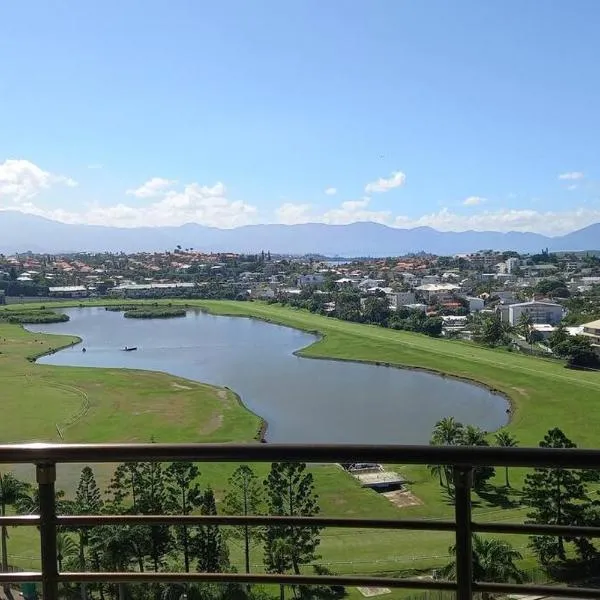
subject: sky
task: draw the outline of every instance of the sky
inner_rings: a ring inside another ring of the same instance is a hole
[[[0,3],[0,209],[26,212],[69,223],[88,223],[123,227],[177,225],[192,222],[226,228],[258,223],[281,223],[374,221],[396,227],[430,226],[442,230],[516,230],[558,235],[600,221],[600,80],[598,76],[600,4],[597,0],[500,0],[485,2],[478,0],[218,0],[23,0]]]

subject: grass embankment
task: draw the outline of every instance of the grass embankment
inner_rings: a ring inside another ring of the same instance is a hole
[[[600,412],[596,407],[600,394],[600,378],[597,373],[569,371],[556,362],[498,350],[492,350],[457,341],[433,339],[422,335],[339,321],[284,307],[253,303],[214,301],[166,300],[163,304],[198,306],[215,313],[251,317],[322,334],[322,339],[298,353],[307,357],[366,361],[433,370],[476,381],[508,395],[514,408],[509,429],[523,445],[536,445],[550,427],[559,426],[582,447],[597,447],[600,440]],[[3,413],[14,412],[12,428],[0,425],[4,440],[43,439],[57,441],[51,430],[54,422],[71,413],[63,405],[70,402],[75,411],[76,400],[68,394],[62,396],[53,385],[66,385],[85,391],[94,400],[93,409],[66,431],[66,441],[144,441],[154,435],[158,441],[201,441],[229,439],[244,440],[253,437],[256,420],[243,413],[228,417],[213,433],[198,435],[198,423],[210,423],[206,405],[199,404],[200,392],[172,388],[174,383],[191,387],[199,385],[164,375],[134,371],[85,369],[31,365],[24,360],[33,351],[33,336],[14,326],[0,325],[0,338],[10,331],[11,344],[0,358],[0,373],[13,379]],[[393,572],[406,569],[430,568],[446,563],[450,534],[429,532],[332,531],[323,532],[322,560],[338,572]],[[314,468],[323,515],[439,518],[451,516],[454,507],[443,497],[437,484],[422,467],[399,465],[398,469],[411,480],[411,489],[423,504],[399,509],[374,492],[361,490],[353,480],[334,467]],[[499,470],[495,488],[473,499],[476,520],[522,521],[525,511],[518,504],[522,472],[510,471],[515,490],[506,491],[502,486],[504,470]],[[188,418],[196,419],[194,426],[164,419],[162,410],[169,414],[172,399],[180,406],[186,393],[194,397]],[[220,496],[232,467],[220,465],[202,465],[203,481],[212,485]],[[20,415],[42,403],[48,413],[28,427]],[[29,378],[33,387],[28,399],[23,399],[20,382]],[[506,536],[518,548],[526,551],[526,537]],[[106,301],[61,303],[61,306],[104,305]],[[45,345],[59,345],[56,337],[35,335]],[[10,552],[17,554],[22,546],[14,536]],[[260,563],[262,551],[255,549],[252,562]],[[209,398],[211,388],[205,385],[204,394]],[[66,337],[61,343],[71,343]]]

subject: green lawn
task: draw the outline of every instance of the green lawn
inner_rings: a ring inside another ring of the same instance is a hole
[[[41,366],[27,362],[25,358],[44,349],[71,343],[72,339],[29,334],[16,325],[0,325],[0,372],[4,412],[0,425],[3,441],[36,440],[59,441],[55,425],[80,414],[85,397],[90,407],[75,423],[64,429],[65,441],[145,441],[153,437],[159,441],[203,441],[252,440],[258,427],[258,419],[242,409],[229,392],[162,374],[148,372]],[[298,352],[305,357],[371,361],[393,365],[425,368],[480,382],[509,396],[513,406],[512,421],[507,428],[518,437],[521,445],[536,445],[548,429],[559,425],[580,447],[597,447],[600,440],[600,377],[598,373],[571,371],[558,362],[410,333],[339,321],[298,310],[254,302],[194,301],[170,300],[174,304],[189,304],[220,314],[247,316],[322,334],[320,341]],[[451,536],[445,533],[348,531],[324,531],[321,548],[322,560],[338,572],[387,572],[435,567],[446,563]],[[423,504],[399,509],[380,495],[360,489],[357,483],[336,467],[314,467],[323,514],[343,516],[448,518],[454,511],[424,467],[401,465],[397,467],[412,483],[410,488]],[[494,489],[484,497],[474,496],[475,519],[494,521],[522,521],[526,512],[518,506],[518,492],[524,473],[515,469],[510,475],[516,489],[503,500],[503,470],[499,470]],[[10,551],[15,561],[24,565],[38,555],[28,535],[12,533]],[[202,465],[202,480],[221,496],[232,465]],[[526,537],[511,537],[511,542],[527,554]],[[61,479],[68,485],[76,480],[72,471]],[[97,304],[87,301],[60,303],[64,306]],[[261,550],[255,549],[252,562],[261,563]],[[233,557],[239,557],[239,548],[233,546]],[[261,474],[267,467],[256,467]]]

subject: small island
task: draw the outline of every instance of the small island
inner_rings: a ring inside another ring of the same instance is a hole
[[[134,308],[124,311],[124,317],[127,318],[149,319],[160,318],[165,318],[184,317],[186,314],[186,309],[178,307],[158,306],[155,307],[142,306]]]
[[[40,324],[66,322],[70,320],[67,314],[57,312],[42,307],[38,309],[19,309],[15,310],[5,309],[0,312],[0,323],[23,324]]]

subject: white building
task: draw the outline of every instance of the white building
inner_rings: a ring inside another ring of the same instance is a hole
[[[513,274],[515,271],[520,265],[520,259],[514,257],[510,257],[505,261],[506,267],[506,272],[509,274]]]
[[[443,294],[449,294],[456,291],[460,289],[459,285],[448,283],[442,284],[422,284],[415,289],[418,291],[429,301],[432,297]]]
[[[88,289],[84,286],[54,286],[48,288],[49,297],[50,296],[68,298],[84,297],[88,296]]]
[[[548,302],[532,301],[530,302],[513,304],[508,307],[508,321],[511,326],[516,326],[523,314],[530,316],[534,324],[558,324],[561,320],[563,316],[563,307],[559,304]]]
[[[413,304],[416,302],[415,293],[413,292],[391,292],[386,294],[391,308],[396,309],[399,307],[406,305]]]
[[[482,298],[474,297],[465,297],[469,304],[469,312],[473,313],[474,312],[478,312],[484,309],[485,303]]]

